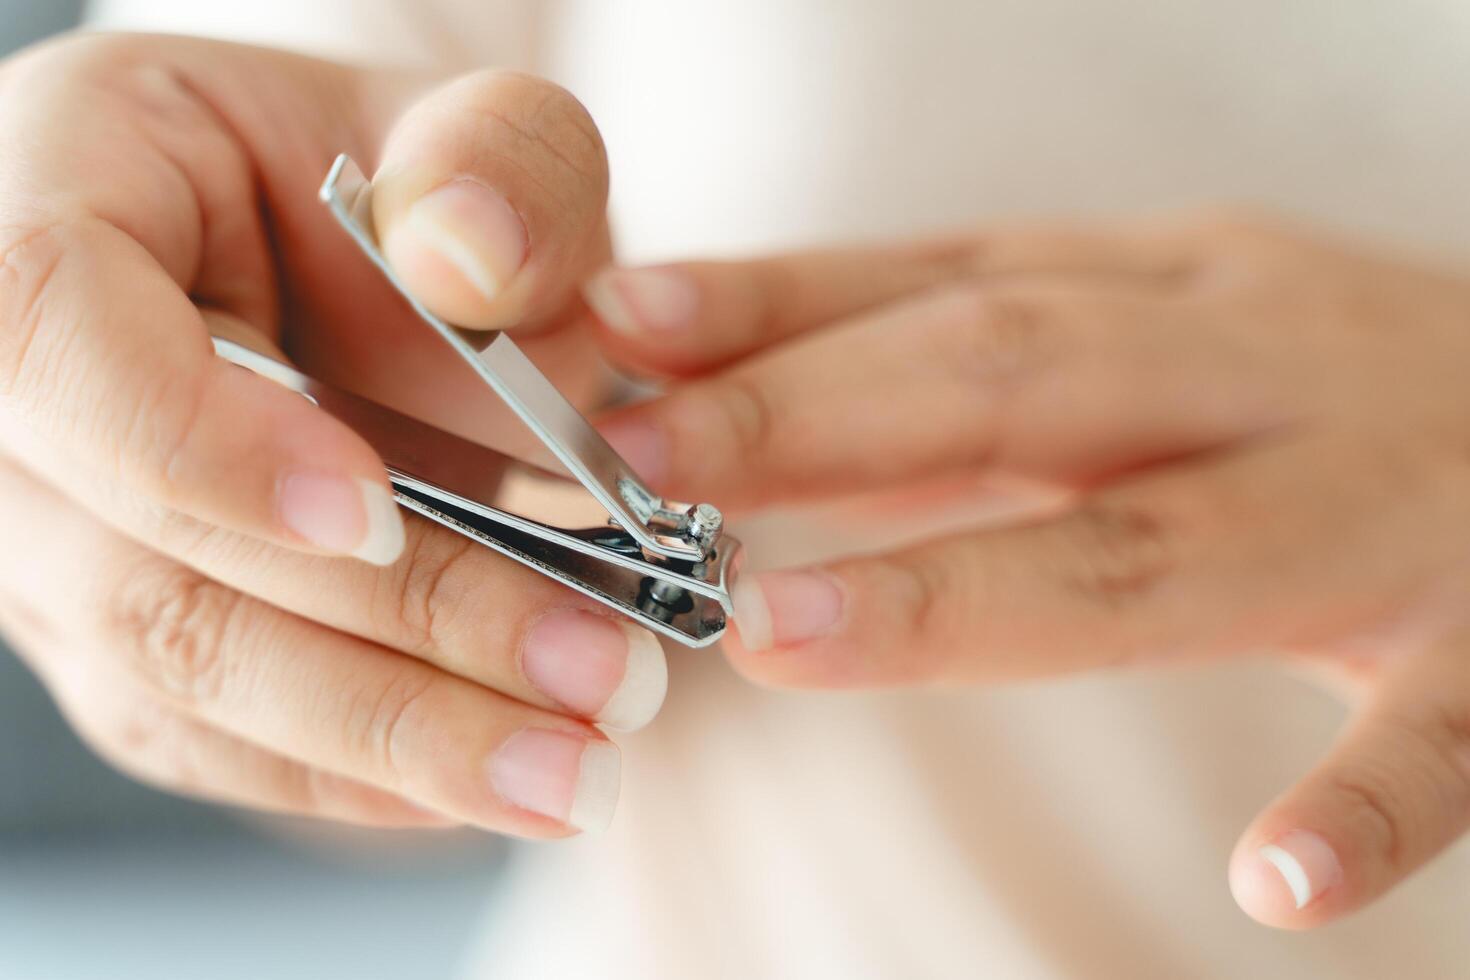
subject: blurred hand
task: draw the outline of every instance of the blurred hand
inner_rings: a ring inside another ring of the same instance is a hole
[[[1104,229],[1017,230],[894,248],[605,272],[587,287],[612,347],[629,365],[691,379],[660,400],[609,417],[604,428],[656,485],[679,497],[743,506],[907,485],[968,472],[1017,474],[1062,490],[1046,514],[999,529],[957,533],[878,556],[748,578],[736,605],[740,641],[728,650],[740,670],[762,683],[809,687],[974,682],[1272,650],[1307,656],[1352,678],[1365,696],[1354,721],[1320,767],[1265,810],[1243,837],[1231,862],[1231,885],[1244,910],[1264,923],[1292,928],[1319,925],[1378,897],[1466,830],[1470,815],[1470,283],[1346,249],[1269,222],[1218,217]]]
[[[578,102],[551,83],[490,71],[439,85],[245,47],[142,36],[72,38],[25,53],[0,68],[0,548],[0,623],[85,737],[122,768],[168,787],[252,806],[386,825],[464,822],[530,836],[556,836],[610,820],[618,785],[618,752],[590,722],[636,728],[659,708],[666,678],[661,649],[650,634],[602,614],[601,607],[428,521],[402,522],[380,461],[360,437],[292,392],[213,357],[209,333],[288,353],[309,371],[431,416],[445,413],[471,431],[477,384],[406,311],[315,199],[315,188],[337,151],[379,163],[375,219],[387,253],[421,298],[466,326],[522,326],[573,387],[595,377],[575,327],[584,312],[574,284],[608,256],[605,159],[597,131]]]

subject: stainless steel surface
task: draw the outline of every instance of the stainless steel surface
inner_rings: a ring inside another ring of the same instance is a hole
[[[533,521],[492,505],[499,485],[508,469],[519,464],[505,455],[314,379],[279,361],[218,337],[213,343],[218,355],[302,394],[361,434],[384,460],[400,505],[465,535],[594,598],[689,647],[703,647],[716,641],[726,628],[730,611],[729,588],[739,544],[730,536],[719,536],[717,548],[703,561],[672,560],[648,556],[637,540],[616,523],[594,528],[570,530]],[[702,520],[714,521],[711,507]]]
[[[374,446],[387,464],[399,502],[405,507],[475,539],[594,598],[689,646],[705,646],[720,638],[731,614],[730,587],[740,544],[723,533],[723,517],[713,505],[671,502],[654,493],[505,333],[466,330],[443,321],[426,308],[394,273],[379,249],[372,217],[372,185],[351,159],[343,155],[336,159],[319,194],[340,224],[421,319],[465,361],[609,515],[609,527],[571,530],[537,522],[495,506],[491,502],[512,458],[316,381],[281,363],[222,340],[215,343],[219,354],[313,398],[323,409],[342,418]]]

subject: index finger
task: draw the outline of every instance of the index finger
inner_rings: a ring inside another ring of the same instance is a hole
[[[687,262],[640,268],[610,268],[588,281],[583,292],[600,321],[604,345],[620,360],[636,368],[678,376],[702,373],[810,330],[944,284],[1035,276],[1115,276],[1150,284],[1170,276],[1180,260],[1160,239],[1141,230],[1033,227],[955,234],[894,245],[820,249],[745,261]]]
[[[216,300],[219,316],[241,329],[267,329],[261,309],[275,304],[268,278],[266,237],[250,166],[239,141],[224,134],[216,111],[186,82],[188,59],[215,59],[224,77],[255,56],[228,46],[182,41],[165,55],[140,38],[64,42],[7,66],[9,84],[25,87],[25,99],[0,99],[0,400],[0,446],[45,480],[107,519],[91,492],[100,481],[120,483],[156,504],[286,546],[389,563],[402,547],[402,528],[381,462],[361,438],[296,395],[216,359],[200,304]],[[275,57],[268,64],[327,85],[328,68],[302,59]]]

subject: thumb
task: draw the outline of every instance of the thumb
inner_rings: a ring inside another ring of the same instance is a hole
[[[386,258],[409,287],[431,310],[455,325],[489,329],[549,321],[575,299],[577,285],[609,258],[606,210],[608,172],[603,143],[588,113],[573,96],[550,82],[513,72],[483,71],[461,77],[428,94],[397,121],[387,139],[374,182],[374,222]]]
[[[1314,772],[1268,807],[1240,839],[1230,863],[1230,886],[1241,909],[1265,925],[1296,929],[1322,925],[1376,900],[1470,829],[1470,641],[1462,634],[1457,642],[1440,645],[1391,668],[1377,694]]]

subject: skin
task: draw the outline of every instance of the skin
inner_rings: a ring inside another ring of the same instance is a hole
[[[270,51],[180,38],[79,36],[32,50],[0,66],[0,511],[0,552],[20,557],[0,567],[0,626],[94,748],[126,771],[164,787],[253,807],[393,827],[468,824],[533,837],[565,836],[567,825],[505,802],[489,786],[486,761],[517,731],[535,727],[605,742],[589,719],[554,703],[529,683],[518,657],[528,629],[547,612],[597,606],[426,521],[408,521],[402,557],[385,567],[325,553],[283,524],[274,499],[279,475],[300,464],[387,488],[384,466],[358,436],[295,394],[213,357],[211,330],[263,350],[286,350],[301,366],[473,435],[475,388],[393,298],[315,199],[316,186],[339,151],[380,172],[380,224],[444,181],[467,178],[495,188],[525,222],[526,260],[495,297],[469,293],[450,269],[419,270],[414,289],[477,325],[516,324],[565,390],[590,394],[599,375],[582,333],[577,281],[608,258],[603,145],[581,105],[555,85],[517,74],[485,72],[445,82],[342,67]]]
[[[1372,254],[1267,217],[1215,213],[1094,227],[1017,227],[881,248],[801,254],[743,263],[686,263],[657,270],[688,299],[657,330],[604,326],[604,342],[628,367],[676,379],[667,396],[606,418],[601,425],[680,499],[712,499],[735,509],[862,493],[889,524],[975,481],[1003,478],[1046,489],[1024,520],[900,545],[883,553],[760,578],[771,629],[744,626],[727,655],[757,683],[803,689],[982,683],[1108,667],[1201,661],[1267,651],[1329,673],[1357,696],[1356,713],[1332,751],[1247,828],[1232,860],[1232,886],[1247,913],[1275,927],[1314,928],[1374,901],[1456,839],[1470,826],[1470,634],[1464,602],[1470,571],[1470,282],[1420,264]],[[1312,897],[1301,909],[1259,850],[1300,830],[1326,843],[1339,868],[1316,872]],[[792,596],[836,596],[835,615],[815,617]]]
[[[771,636],[728,652],[741,671],[764,684],[810,687],[975,682],[1274,649],[1334,671],[1361,695],[1357,717],[1321,766],[1271,805],[1243,836],[1235,863],[1298,830],[1326,839],[1342,874],[1299,910],[1282,888],[1254,894],[1246,910],[1271,925],[1310,928],[1372,901],[1462,833],[1470,816],[1470,645],[1458,601],[1468,580],[1470,285],[1421,266],[1362,254],[1270,221],[1217,216],[1098,229],[1012,229],[903,246],[671,267],[698,298],[685,322],[648,337],[602,328],[597,338],[627,366],[680,380],[668,397],[606,420],[611,435],[641,429],[639,463],[661,490],[738,509],[866,491],[911,508],[929,486],[999,473],[1051,488],[1030,521],[916,544],[811,571],[843,601],[834,623],[798,640],[771,578]],[[485,72],[443,85],[238,47],[180,39],[88,37],[41,47],[0,67],[0,537],[0,549],[27,559],[0,567],[0,623],[85,737],[122,768],[166,787],[252,806],[390,826],[462,822],[534,837],[567,833],[560,823],[507,805],[484,787],[484,759],[526,725],[602,737],[532,689],[515,655],[536,614],[585,602],[422,521],[408,524],[405,557],[386,569],[325,554],[282,525],[270,502],[273,475],[297,458],[385,486],[381,464],[355,435],[289,393],[216,362],[207,333],[227,334],[472,436],[495,434],[473,406],[474,389],[397,314],[382,284],[342,277],[358,258],[312,198],[325,165],[342,149],[377,170],[382,222],[443,181],[466,176],[501,190],[527,223],[528,258],[504,290],[483,304],[445,269],[418,269],[414,290],[470,325],[515,325],[566,391],[595,387],[575,285],[607,260],[605,159],[590,120],[564,91],[525,76]]]

